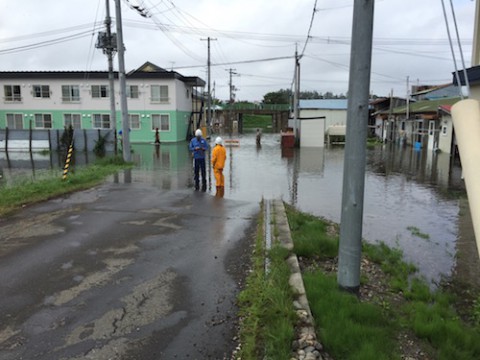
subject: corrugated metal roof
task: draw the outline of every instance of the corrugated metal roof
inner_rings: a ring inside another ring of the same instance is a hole
[[[314,99],[310,100],[299,100],[299,109],[314,109],[337,110],[347,110],[348,106],[348,99]]]
[[[438,111],[439,106],[444,105],[453,105],[461,99],[459,98],[447,98],[443,99],[439,99],[421,101],[414,103],[409,103],[409,113],[413,114],[414,113],[434,113]],[[405,114],[407,109],[406,110],[406,105],[400,107],[394,108],[392,112],[394,115]],[[384,112],[388,114],[388,111]]]

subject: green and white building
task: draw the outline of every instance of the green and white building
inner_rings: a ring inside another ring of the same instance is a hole
[[[1,94],[0,111],[0,129],[63,129],[71,125],[76,129],[122,129],[120,105],[118,73],[114,72],[115,84],[116,124],[110,117],[110,90],[107,71],[2,71],[0,75],[0,90]],[[199,92],[195,88],[205,86],[205,81],[198,77],[184,76],[174,71],[169,71],[147,62],[139,68],[130,72],[126,75],[128,107],[130,126],[130,142],[154,142],[156,128],[158,128],[161,142],[175,142],[184,141],[195,128],[195,112],[199,100],[194,98]]]

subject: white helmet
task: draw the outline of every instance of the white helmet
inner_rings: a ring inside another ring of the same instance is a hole
[[[198,136],[202,136],[202,131],[199,129],[198,128],[195,132],[195,136],[198,137]]]
[[[223,141],[221,137],[217,137],[215,140],[215,144],[222,144]]]

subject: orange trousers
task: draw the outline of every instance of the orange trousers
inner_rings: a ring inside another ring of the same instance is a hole
[[[214,168],[214,175],[217,187],[224,187],[224,180],[223,169],[218,169]]]

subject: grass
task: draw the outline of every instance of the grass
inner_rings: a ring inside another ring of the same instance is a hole
[[[241,349],[237,355],[237,359],[249,360],[264,359],[289,359],[291,352],[290,346],[294,336],[294,325],[296,317],[293,307],[293,296],[288,282],[290,271],[285,261],[288,254],[287,250],[276,245],[267,253],[270,260],[270,270],[265,273],[265,251],[262,228],[262,220],[260,218],[252,260],[252,271],[247,278],[246,287],[238,296],[239,309],[241,319],[240,334]]]
[[[389,248],[385,243],[375,244],[363,244],[363,255],[372,262],[379,264],[388,281],[389,291],[381,302],[363,303],[351,295],[339,290],[335,277],[324,273],[320,270],[313,270],[303,274],[308,297],[321,339],[327,351],[336,359],[399,359],[399,345],[395,340],[401,332],[408,331],[415,335],[422,349],[429,349],[429,357],[433,359],[480,359],[480,307],[477,289],[477,300],[467,312],[472,322],[462,321],[455,307],[458,300],[455,295],[440,288],[433,292],[426,282],[417,276],[415,267],[403,261],[402,250]],[[297,211],[291,207],[286,207],[295,247],[305,257],[314,259],[335,258],[338,254],[332,251],[333,244],[338,244],[338,237],[325,231],[332,225],[325,221]],[[363,273],[362,285],[368,280]],[[393,294],[396,294],[396,300],[392,303]]]
[[[420,238],[428,240],[430,238],[429,234],[424,233],[420,231],[420,229],[414,226],[408,226],[407,229],[408,230],[410,231],[412,235]]]
[[[246,129],[252,129],[256,130],[258,128],[262,129],[262,132],[271,132],[272,128],[272,117],[269,115],[252,115],[244,114],[243,117],[243,128]]]
[[[70,172],[66,180],[62,180],[62,170],[52,171],[51,175],[39,180],[32,180],[18,181],[13,185],[0,188],[0,216],[7,215],[24,206],[42,201],[68,193],[89,188],[103,181],[105,177],[131,165],[124,162],[122,158],[118,157],[109,157],[97,161],[95,164],[84,167],[79,167]]]
[[[356,359],[360,360],[381,359],[400,359],[394,352],[395,344],[392,337],[395,327],[383,312],[378,310],[378,306],[366,303],[362,303],[354,296],[339,290],[335,277],[325,275],[320,271],[305,273],[304,280],[311,309],[317,323],[322,325],[318,327],[320,339],[336,359]]]
[[[328,224],[317,220],[319,219],[311,215],[301,213],[293,210],[293,208],[286,205],[289,209],[289,223],[292,236],[295,239],[294,244],[294,253],[298,256],[316,256],[321,258],[330,257],[334,257],[338,251],[338,236],[329,236],[327,233],[327,228]]]

